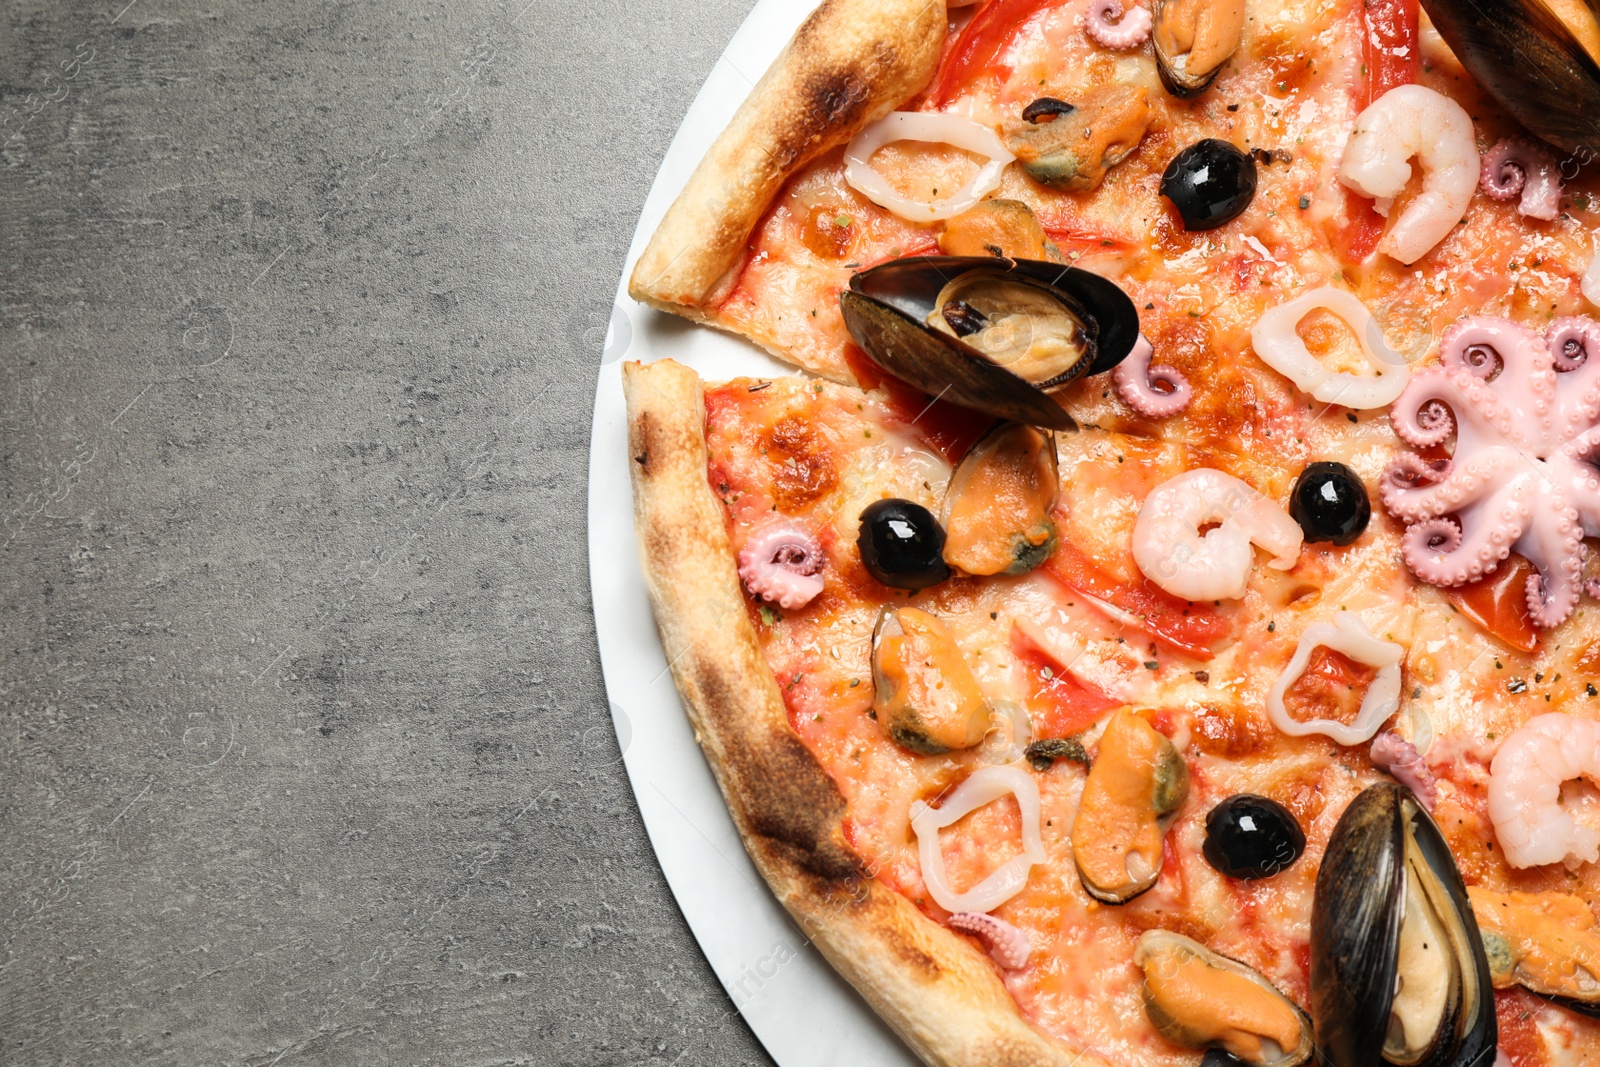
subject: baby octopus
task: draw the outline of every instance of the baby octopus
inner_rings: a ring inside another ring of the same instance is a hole
[[[1392,515],[1408,524],[1401,546],[1406,564],[1423,582],[1455,587],[1492,573],[1513,550],[1527,557],[1536,569],[1526,587],[1533,623],[1546,629],[1564,622],[1578,603],[1584,536],[1600,535],[1600,473],[1595,452],[1600,445],[1600,323],[1586,318],[1557,318],[1542,337],[1507,319],[1478,316],[1465,319],[1443,333],[1439,365],[1415,375],[1390,410],[1393,429],[1405,441],[1420,450],[1440,445],[1454,432],[1456,440],[1452,458],[1430,462],[1413,453],[1402,454],[1382,480],[1379,498]]]
[[[748,590],[754,595],[777,604],[786,611],[802,608],[823,591],[824,583],[821,574],[826,559],[816,537],[797,525],[780,521],[766,527],[752,536],[738,554],[738,573]]]

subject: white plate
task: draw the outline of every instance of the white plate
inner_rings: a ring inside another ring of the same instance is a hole
[[[778,904],[748,858],[684,715],[660,645],[643,585],[632,515],[620,367],[623,359],[650,361],[671,356],[712,380],[748,374],[770,376],[796,373],[743,341],[640,306],[626,295],[626,279],[644,244],[708,147],[814,4],[761,0],[737,32],[699,93],[670,147],[641,214],[607,332],[594,411],[589,484],[590,577],[604,677],[622,756],[652,844],[679,906],[719,979],[766,1049],[782,1067],[913,1066],[919,1062],[848,984],[838,977]]]

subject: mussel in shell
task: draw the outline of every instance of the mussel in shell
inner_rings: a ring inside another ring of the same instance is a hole
[[[1368,788],[1350,804],[1333,831],[1318,873],[1312,914],[1310,987],[1317,1051],[1328,1067],[1368,1067],[1381,1062],[1403,1067],[1487,1067],[1496,1057],[1497,1028],[1489,966],[1463,883],[1448,847],[1428,813],[1408,789],[1387,782]]]
[[[1057,527],[1051,512],[1060,490],[1054,434],[1025,424],[1003,423],[975,444],[956,467],[946,492],[942,519],[947,533],[943,554],[946,563],[970,575],[1023,574],[1047,560],[1057,545]]]
[[[1600,19],[1589,0],[1509,0],[1505,3],[1482,4],[1472,0],[1421,0],[1434,25],[1466,70],[1530,132],[1562,150],[1578,154],[1577,163],[1590,162],[1600,150],[1600,137],[1593,122],[1600,111]]]
[[[1500,893],[1476,885],[1467,890],[1481,932],[1494,986],[1499,989],[1516,984],[1583,1015],[1600,1018],[1600,927],[1584,898],[1552,891],[1531,894],[1519,892]]]
[[[1162,82],[1173,95],[1182,98],[1194,97],[1207,88],[1239,46],[1245,21],[1244,0],[1156,0],[1153,13],[1152,41]]]
[[[896,260],[856,274],[839,297],[844,320],[853,339],[873,361],[898,378],[934,396],[1005,420],[1062,430],[1076,429],[1076,423],[1050,394],[1083,376],[1110,370],[1128,355],[1138,338],[1138,314],[1130,298],[1112,282],[1084,270],[1036,260],[929,256]]]
[[[926,756],[973,747],[982,742],[991,725],[992,710],[949,630],[937,617],[916,608],[888,606],[882,610],[872,637],[871,663],[874,686],[873,710],[881,728],[899,746]]]
[[[1141,935],[1133,959],[1143,972],[1142,998],[1151,1024],[1168,1040],[1188,1047],[1217,1049],[1226,1052],[1234,1063],[1266,1067],[1295,1067],[1309,1059],[1313,1048],[1312,1025],[1305,1013],[1258,972],[1239,961],[1217,954],[1189,937],[1154,928]]]

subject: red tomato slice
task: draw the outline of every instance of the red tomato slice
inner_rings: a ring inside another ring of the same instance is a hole
[[[1044,738],[1066,737],[1083,731],[1120,703],[1096,687],[1077,677],[1050,652],[1042,647],[1014,623],[1011,633],[1011,648],[1018,660],[1031,696],[1029,709],[1034,719],[1035,735]]]
[[[1545,1002],[1518,986],[1494,991],[1498,1030],[1498,1046],[1515,1067],[1545,1067],[1549,1062],[1546,1044],[1534,1020],[1546,1006]]]
[[[1350,221],[1333,235],[1341,258],[1346,262],[1359,263],[1372,254],[1383,233],[1387,221],[1372,208],[1373,201],[1341,186],[1345,202],[1345,217]]]
[[[1445,590],[1446,597],[1463,614],[1475,621],[1488,632],[1512,647],[1525,652],[1536,651],[1541,637],[1532,620],[1526,597],[1526,581],[1534,571],[1532,564],[1521,555],[1513,554],[1493,573],[1463,586]]]
[[[1417,81],[1420,57],[1418,0],[1364,0],[1362,8],[1364,96],[1356,100],[1364,108],[1395,87]]]
[[[1026,21],[1041,10],[1055,6],[1061,0],[988,0],[961,32],[937,76],[928,97],[936,109],[942,107],[986,72]]]
[[[1045,571],[1075,592],[1106,603],[1130,616],[1153,638],[1172,649],[1198,659],[1208,659],[1222,642],[1232,635],[1235,626],[1230,618],[1209,604],[1188,602],[1169,594],[1144,577],[1136,584],[1124,584],[1104,572],[1091,559],[1069,542],[1063,541],[1044,567]]]
[[[1363,109],[1395,87],[1417,81],[1420,59],[1418,0],[1364,0],[1359,13],[1362,42],[1362,70],[1353,87],[1357,109]],[[1335,235],[1335,242],[1343,259],[1349,262],[1361,262],[1371,255],[1384,230],[1386,220],[1373,209],[1370,200],[1345,189],[1345,216],[1350,222]]]

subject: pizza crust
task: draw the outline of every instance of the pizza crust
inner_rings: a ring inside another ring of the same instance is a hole
[[[628,291],[635,300],[700,321],[710,321],[714,307],[735,280],[748,237],[786,180],[795,172],[914,95],[933,77],[946,36],[946,10],[942,0],[827,0],[808,17],[714,143],[660,223],[631,274]]]
[[[1044,1036],[1023,1019],[992,962],[970,942],[924,916],[908,899],[875,881],[843,835],[845,801],[840,791],[792,729],[780,691],[761,651],[739,583],[721,506],[708,485],[704,396],[698,375],[672,360],[623,364],[636,527],[647,586],[666,656],[693,728],[728,804],[747,851],[773,891],[815,946],[925,1062],[936,1067],[1106,1067],[1098,1058],[1074,1053]]]

